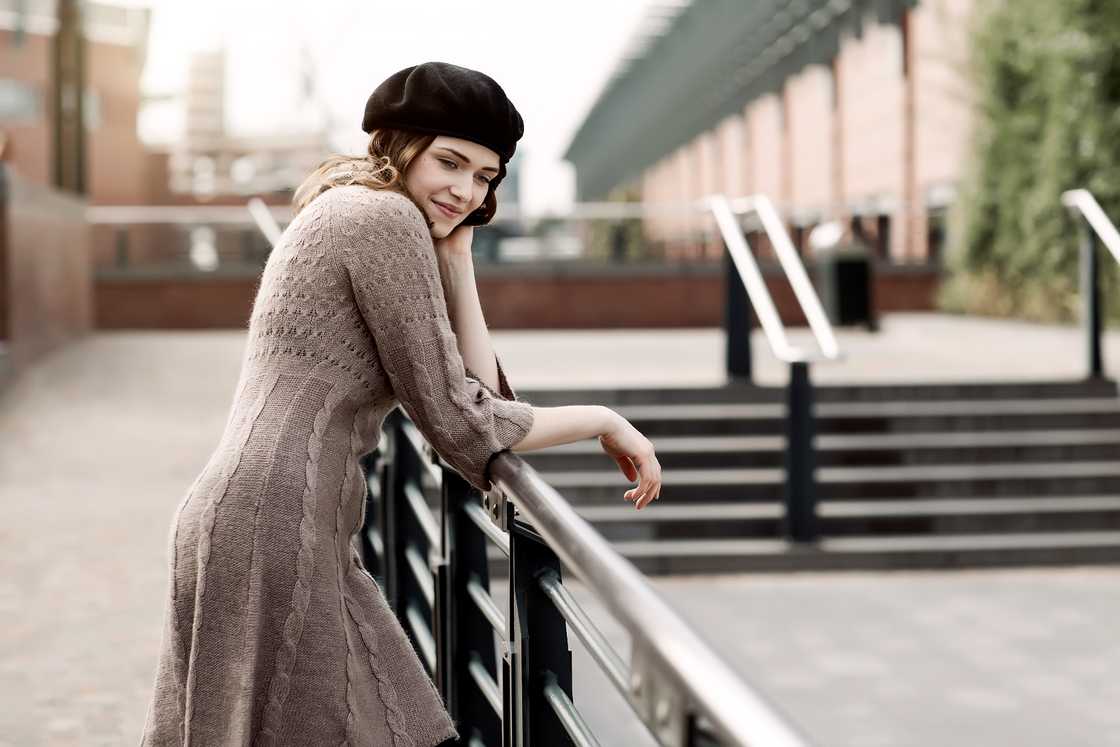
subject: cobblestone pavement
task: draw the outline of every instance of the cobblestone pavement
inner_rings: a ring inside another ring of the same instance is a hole
[[[137,744],[153,679],[166,583],[166,539],[173,508],[207,459],[225,423],[243,351],[243,332],[102,332],[48,356],[0,392],[0,582],[0,746]],[[1058,569],[1015,572],[733,577],[657,579],[655,583],[764,694],[779,702],[822,744],[1063,744],[1120,744],[1120,693],[1117,689],[1120,569]],[[515,387],[681,384],[702,385],[719,381],[723,339],[715,330],[493,334]],[[901,315],[885,319],[883,336],[844,332],[849,348],[882,355],[891,364],[849,363],[817,377],[888,378],[921,369],[937,377],[977,378],[1001,373],[966,368],[975,351],[998,340],[1008,378],[1077,376],[1081,360],[1078,330],[963,322],[954,332],[950,317]],[[582,698],[594,675],[576,640],[577,699],[609,745],[644,743],[621,698]],[[759,380],[781,378],[758,339]],[[941,350],[930,339],[957,339],[958,354]],[[1115,334],[1108,347],[1111,370],[1120,371]],[[625,654],[625,636],[597,614]],[[891,352],[891,339],[910,352]]]

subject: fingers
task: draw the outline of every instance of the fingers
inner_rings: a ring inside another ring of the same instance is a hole
[[[653,501],[659,498],[662,480],[661,473],[661,468],[655,457],[651,456],[646,459],[640,460],[638,464],[640,481],[638,486],[625,492],[625,499],[634,501],[636,510],[640,510]]]

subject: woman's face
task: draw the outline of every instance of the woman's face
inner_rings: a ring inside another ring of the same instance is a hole
[[[418,204],[422,206],[432,224],[430,229],[434,239],[444,238],[472,212],[481,206],[488,192],[490,181],[497,176],[500,162],[497,152],[471,141],[442,135],[436,137],[428,148],[411,163],[405,175],[405,185]]]

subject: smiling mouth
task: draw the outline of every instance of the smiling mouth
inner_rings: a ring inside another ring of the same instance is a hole
[[[449,217],[457,217],[462,213],[455,211],[439,202],[433,200],[433,202],[443,213]]]

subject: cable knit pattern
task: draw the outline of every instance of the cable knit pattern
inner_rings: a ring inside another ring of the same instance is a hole
[[[276,668],[270,684],[268,703],[265,708],[262,730],[262,744],[270,745],[275,744],[284,701],[288,695],[290,674],[293,668],[298,640],[302,633],[305,616],[309,601],[316,533],[312,497],[315,490],[322,436],[328,419],[340,397],[332,390],[323,406],[316,415],[307,448],[308,455],[304,470],[306,482],[303,499],[303,511],[299,526],[300,547],[297,562],[297,575],[292,593],[290,608],[283,630],[283,640],[276,659]]]
[[[519,442],[532,427],[533,407],[517,397],[498,359],[498,387],[490,388],[463,364],[449,319],[432,239],[421,211],[401,194],[352,185],[328,189],[296,216],[273,250],[261,276],[250,319],[243,365],[220,442],[174,511],[167,541],[169,574],[164,631],[142,745],[381,745],[431,747],[459,735],[440,695],[377,584],[363,570],[355,550],[366,491],[359,459],[376,447],[385,416],[399,404],[441,456],[477,488],[489,489],[488,465],[493,456]]]

